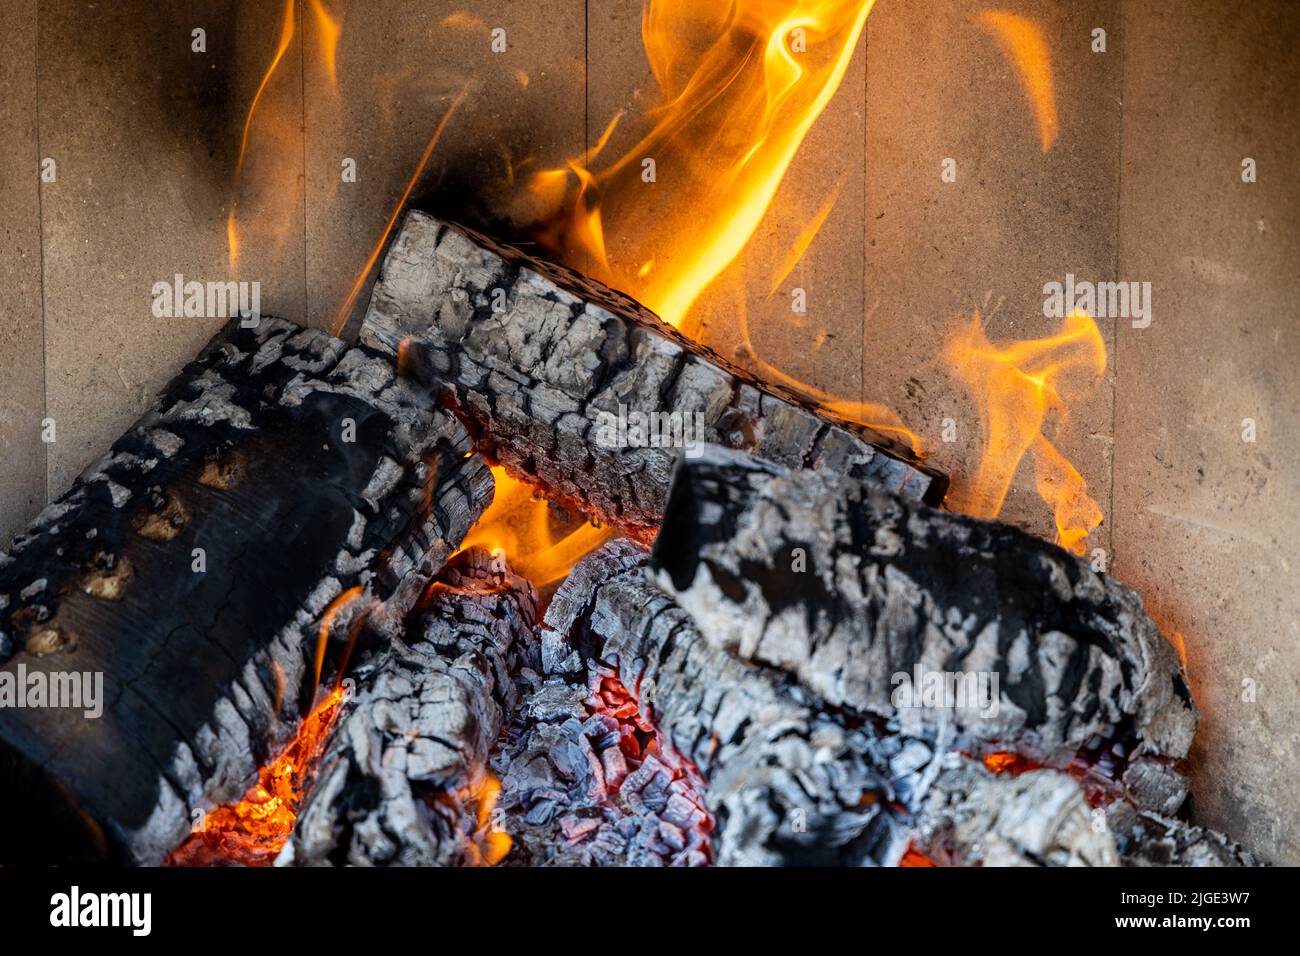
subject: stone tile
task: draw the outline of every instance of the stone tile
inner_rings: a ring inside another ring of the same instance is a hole
[[[1295,424],[1300,418],[1300,218],[1300,187],[1295,162],[1300,146],[1295,108],[1300,95],[1300,14],[1292,3],[1268,2],[1231,8],[1210,1],[1186,5],[1131,3],[1126,7],[1123,164],[1120,275],[1153,283],[1153,322],[1147,329],[1120,328],[1116,365],[1115,573],[1142,592],[1156,620],[1184,637],[1193,692],[1204,713],[1191,764],[1195,819],[1231,832],[1267,859],[1300,864],[1300,823],[1293,786],[1300,771],[1300,597],[1294,584],[1300,563],[1300,445]],[[1241,178],[1244,157],[1256,160],[1259,181],[1247,185]],[[1256,441],[1242,441],[1245,419],[1255,420]]]
[[[282,9],[278,4],[238,5],[232,0],[159,4],[137,0],[108,3],[53,0],[40,4],[40,151],[57,162],[57,181],[42,185],[48,411],[56,419],[58,441],[50,446],[49,490],[56,495],[138,415],[156,391],[189,359],[224,320],[217,318],[154,318],[152,284],[180,275],[203,282],[227,280],[226,217],[244,114],[277,47]],[[261,283],[261,310],[299,320],[302,314],[303,258],[301,207],[301,60],[289,53],[266,90],[252,134],[240,209],[243,245],[237,275]],[[206,53],[192,51],[193,29],[206,30]]]
[[[947,333],[979,311],[990,339],[1037,339],[1056,333],[1060,322],[1043,316],[1043,285],[1071,273],[1104,281],[1114,274],[1122,53],[1118,2],[1111,0],[1069,5],[1027,0],[999,4],[997,8],[1036,20],[1049,47],[1058,121],[1057,138],[1045,154],[1038,125],[1017,75],[977,15],[988,5],[965,0],[942,4],[878,4],[867,27],[866,326],[865,365],[866,397],[893,407],[924,440],[937,465],[959,475],[971,473],[980,458],[980,426],[976,407],[937,357]],[[1104,511],[1110,511],[1112,383],[1108,372],[1084,402],[1071,409],[1071,432],[1055,444],[1075,464]],[[1018,472],[1001,517],[1045,537],[1055,537],[1051,511],[1036,494],[1032,465],[1025,460]],[[1097,25],[1108,31],[1108,53],[1091,53],[1091,29]],[[947,157],[956,162],[956,182],[941,182],[941,165]],[[1108,522],[1090,537],[1090,547],[1108,547]],[[957,423],[957,442],[941,442],[943,420]],[[1098,320],[1108,348],[1114,341],[1114,321]]]
[[[584,3],[580,0],[553,0],[541,6],[500,0],[464,4],[446,0],[417,4],[391,0],[329,4],[341,30],[336,56],[337,88],[332,84],[319,39],[323,32],[313,13],[307,13],[306,86],[308,212],[307,217],[309,321],[317,327],[333,326],[416,170],[433,133],[463,90],[465,97],[449,121],[412,193],[412,203],[460,220],[472,219],[493,202],[490,193],[516,169],[521,177],[531,168],[559,165],[583,150],[584,104]],[[348,312],[355,321],[364,310],[376,270],[370,269]],[[356,182],[343,182],[343,160],[356,160]],[[505,51],[492,52],[492,30],[505,30]]]
[[[0,230],[5,252],[0,257],[0,329],[0,487],[0,550],[6,545],[11,534],[33,517],[46,501],[46,447],[41,440],[41,422],[45,415],[41,256],[38,179],[39,157],[36,116],[36,62],[37,9],[35,2],[0,5],[0,36],[5,37],[6,55],[0,61],[0,125],[7,133],[0,141]]]

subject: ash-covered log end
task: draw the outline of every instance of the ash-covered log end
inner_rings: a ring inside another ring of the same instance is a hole
[[[1145,613],[1139,595],[1064,551],[1009,526],[939,511],[861,481],[828,473],[789,470],[728,449],[710,447],[702,456],[677,463],[665,521],[650,561],[656,582],[691,614],[704,634],[747,659],[785,670],[830,703],[898,720],[903,729],[931,738],[946,721],[976,740],[1013,742],[1050,755],[1114,744],[1114,761],[1147,754],[1182,757],[1189,749],[1198,716],[1176,654]]]

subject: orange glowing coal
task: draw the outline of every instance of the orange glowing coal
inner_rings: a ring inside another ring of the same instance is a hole
[[[1064,423],[1069,402],[1081,400],[1106,367],[1106,350],[1095,321],[1085,313],[1076,311],[1066,318],[1058,335],[997,345],[987,339],[977,311],[969,324],[949,338],[942,353],[950,370],[965,385],[978,404],[983,435],[982,457],[973,476],[955,479],[946,505],[976,517],[993,518],[1000,513],[1016,472],[1026,453],[1034,456],[1036,485],[1041,496],[1053,506],[1060,545],[1077,554],[1084,553],[1086,536],[1102,521],[1102,510],[1088,494],[1082,476],[1042,433],[1050,413]]]
[[[595,526],[575,514],[566,513],[548,503],[533,486],[510,476],[502,466],[494,466],[491,470],[496,485],[493,502],[462,543],[461,550],[479,546],[507,557],[511,570],[541,588],[565,577],[576,562],[609,539],[613,533],[611,529]]]
[[[344,701],[344,690],[339,686],[322,700],[303,722],[294,738],[278,757],[260,770],[258,780],[238,803],[221,807],[210,813],[196,826],[189,839],[173,852],[166,863],[177,866],[200,866],[218,864],[238,864],[248,866],[270,866],[291,834],[307,781],[314,771]]]

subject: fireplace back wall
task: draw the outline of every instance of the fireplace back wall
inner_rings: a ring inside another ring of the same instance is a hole
[[[837,396],[891,405],[926,441],[938,466],[959,474],[977,462],[981,428],[974,404],[933,359],[944,334],[978,308],[991,339],[1030,339],[1052,334],[1058,323],[1043,316],[1043,284],[1065,278],[1152,283],[1151,326],[1099,318],[1110,364],[1088,402],[1072,408],[1070,437],[1061,444],[1107,515],[1088,547],[1104,549],[1112,573],[1141,591],[1163,629],[1183,636],[1193,690],[1205,714],[1192,763],[1196,819],[1235,834],[1265,859],[1300,864],[1300,822],[1290,790],[1300,768],[1300,597],[1293,583],[1300,558],[1300,375],[1300,178],[1297,174],[1300,10],[1282,0],[1236,9],[1208,1],[1106,0],[1067,4],[1012,0],[997,7],[1038,21],[1050,45],[1059,128],[1048,152],[1009,61],[978,19],[983,6],[966,0],[932,4],[879,0],[840,89],[807,138],[745,258],[705,293],[703,338],[742,365],[760,360]],[[0,262],[0,532],[6,540],[104,450],[221,322],[153,317],[150,290],[161,279],[231,279],[227,227],[246,114],[285,31],[281,3],[33,1],[0,7],[9,54],[0,61],[0,228],[7,245]],[[326,2],[341,26],[336,86],[318,49],[324,26],[307,3],[293,5],[294,38],[259,100],[254,143],[240,171],[238,278],[259,281],[262,311],[321,328],[364,309],[371,274],[348,309],[350,293],[439,120],[468,81],[469,91],[419,179],[415,195],[433,206],[500,181],[508,158],[552,167],[584,152],[623,109],[608,156],[634,145],[657,93],[642,47],[640,0]],[[1050,538],[1054,526],[1022,467],[1002,517]],[[773,295],[770,283],[806,225],[832,194],[837,198],[814,242]],[[464,14],[506,31],[506,51],[496,54]],[[743,295],[753,344],[742,349],[734,316],[736,295]],[[791,318],[793,288],[806,290],[808,315]],[[1244,159],[1254,159],[1258,181],[1242,182]],[[956,422],[956,442],[940,440],[946,418]],[[945,159],[955,161],[956,182],[940,179]],[[1096,28],[1105,30],[1105,52],[1094,52]]]

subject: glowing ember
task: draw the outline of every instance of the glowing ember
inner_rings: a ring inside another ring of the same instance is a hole
[[[303,722],[295,738],[275,760],[261,769],[257,782],[237,804],[220,808],[209,814],[195,829],[189,839],[168,857],[167,865],[196,866],[219,864],[239,864],[249,866],[270,866],[291,834],[304,792],[304,784],[310,778],[340,711],[344,696],[343,688],[335,688]]]
[[[1084,479],[1041,433],[1050,410],[1063,422],[1069,401],[1080,400],[1106,367],[1106,350],[1095,321],[1085,313],[1075,312],[1065,319],[1061,331],[1055,336],[1000,345],[988,341],[978,315],[945,343],[944,358],[953,372],[979,402],[984,454],[972,479],[956,479],[946,505],[976,517],[993,518],[999,514],[1021,460],[1028,451],[1034,455],[1039,493],[1054,506],[1060,544],[1078,554],[1083,554],[1086,535],[1102,521],[1102,511],[1087,493]]]
[[[512,570],[539,588],[565,577],[576,562],[613,536],[613,530],[593,525],[577,516],[566,516],[540,496],[533,486],[513,478],[501,466],[494,466],[495,495],[492,503],[462,544],[461,551],[476,545],[507,556]]]
[[[919,851],[913,846],[909,845],[899,862],[899,867],[912,867],[931,868],[939,866],[927,856]]]

